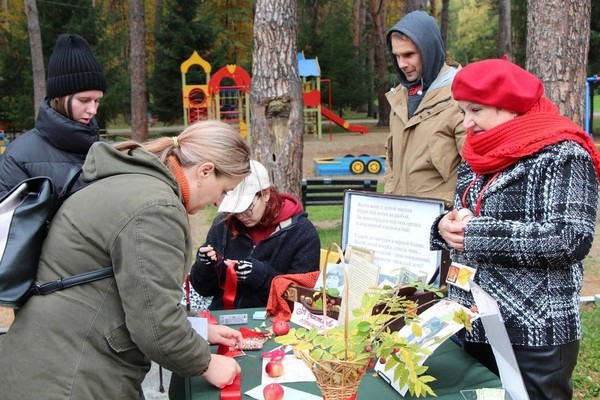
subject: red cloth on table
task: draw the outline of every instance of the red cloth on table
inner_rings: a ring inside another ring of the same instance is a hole
[[[280,319],[289,320],[291,317],[291,311],[288,303],[282,296],[291,284],[312,288],[315,284],[320,274],[320,271],[314,271],[314,272],[299,274],[291,274],[276,276],[272,281],[267,305],[266,310],[268,314]]]

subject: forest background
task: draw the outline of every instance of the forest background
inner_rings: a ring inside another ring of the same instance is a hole
[[[97,118],[101,127],[105,128],[116,121],[130,122],[132,98],[130,12],[135,3],[142,4],[146,60],[147,112],[164,124],[182,125],[181,77],[180,64],[196,51],[213,66],[213,72],[227,64],[239,65],[251,73],[253,50],[253,26],[256,2],[235,0],[163,0],[141,1],[119,0],[1,0],[0,5],[0,128],[8,132],[20,132],[32,128],[38,107],[34,102],[34,88],[28,20],[32,5],[37,11],[44,66],[47,62],[58,34],[67,32],[80,34],[89,41],[104,67],[109,86]],[[398,84],[386,54],[387,72],[382,83],[376,72],[373,31],[373,7],[385,18],[385,30],[391,26],[403,16],[411,0],[297,0],[297,48],[308,58],[318,58],[323,77],[331,80],[333,107],[340,115],[347,108],[375,117],[378,112],[377,86],[382,85],[388,88]],[[479,59],[498,57],[507,52],[512,60],[520,65],[525,66],[528,0],[442,0],[436,1],[421,1],[433,15],[437,15],[447,47],[448,59],[463,65]],[[600,5],[591,1],[591,29],[587,71],[589,76],[600,72]],[[501,16],[503,7],[510,9],[509,48],[503,48],[498,39],[504,37]],[[188,85],[202,79],[203,73],[199,70],[188,73]],[[557,0],[545,0],[560,6],[565,3]],[[379,122],[387,126],[385,118]]]

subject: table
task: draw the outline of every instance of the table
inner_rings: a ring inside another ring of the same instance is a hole
[[[436,399],[443,400],[464,400],[459,390],[468,389],[502,387],[500,379],[477,361],[465,352],[453,341],[448,340],[439,346],[425,363],[429,368],[427,373],[438,379],[429,385],[437,395]],[[168,397],[172,400],[220,400],[220,390],[214,387],[201,377],[184,378],[172,373]],[[260,351],[247,351],[245,356],[236,358],[242,368],[242,398],[251,399],[243,393],[261,384],[262,371],[262,353],[278,346],[273,340],[269,340]],[[357,400],[401,398],[400,394],[396,391],[381,378],[369,372],[362,380],[359,389]],[[225,310],[213,313],[217,317],[222,314],[241,313],[248,313],[248,321],[247,328],[254,328],[263,322],[252,320],[253,313],[262,309]],[[297,382],[295,383],[284,383],[283,385],[314,394],[319,396],[320,392],[315,382]],[[404,399],[414,399],[408,392]],[[267,319],[266,323],[269,327],[272,323]]]

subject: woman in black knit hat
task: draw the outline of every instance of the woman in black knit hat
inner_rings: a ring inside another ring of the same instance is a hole
[[[73,166],[82,164],[91,145],[99,140],[99,127],[94,117],[107,86],[102,68],[85,39],[75,34],[62,34],[58,38],[48,64],[47,95],[40,107],[34,128],[13,140],[0,160],[0,197],[10,190],[23,180],[34,176],[47,176],[51,178],[59,190],[65,181],[69,171]]]

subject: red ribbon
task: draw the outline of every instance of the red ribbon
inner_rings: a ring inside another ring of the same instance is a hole
[[[185,289],[186,307],[187,311],[190,311],[191,309],[191,304],[190,291],[191,293],[190,284],[190,276],[191,275],[187,274],[185,282]]]
[[[241,374],[237,374],[232,384],[225,387],[221,389],[221,399],[224,400],[241,400]]]
[[[223,301],[224,309],[227,310],[234,309],[234,303],[237,290],[237,277],[235,271],[235,267],[238,263],[234,261],[226,261],[225,263],[227,267],[226,272],[225,281],[222,287],[223,291]]]
[[[209,310],[205,309],[198,311],[198,316],[204,318],[205,318],[208,320],[209,324],[217,324],[217,321],[215,317],[211,314]]]
[[[226,386],[221,389],[221,399],[226,400],[241,400],[241,374],[237,374],[232,384]],[[209,324],[217,324],[216,318],[211,314],[209,310],[203,310],[198,312],[198,316],[208,319]],[[218,354],[227,356],[230,351],[229,346],[223,345],[219,345],[217,352]]]

